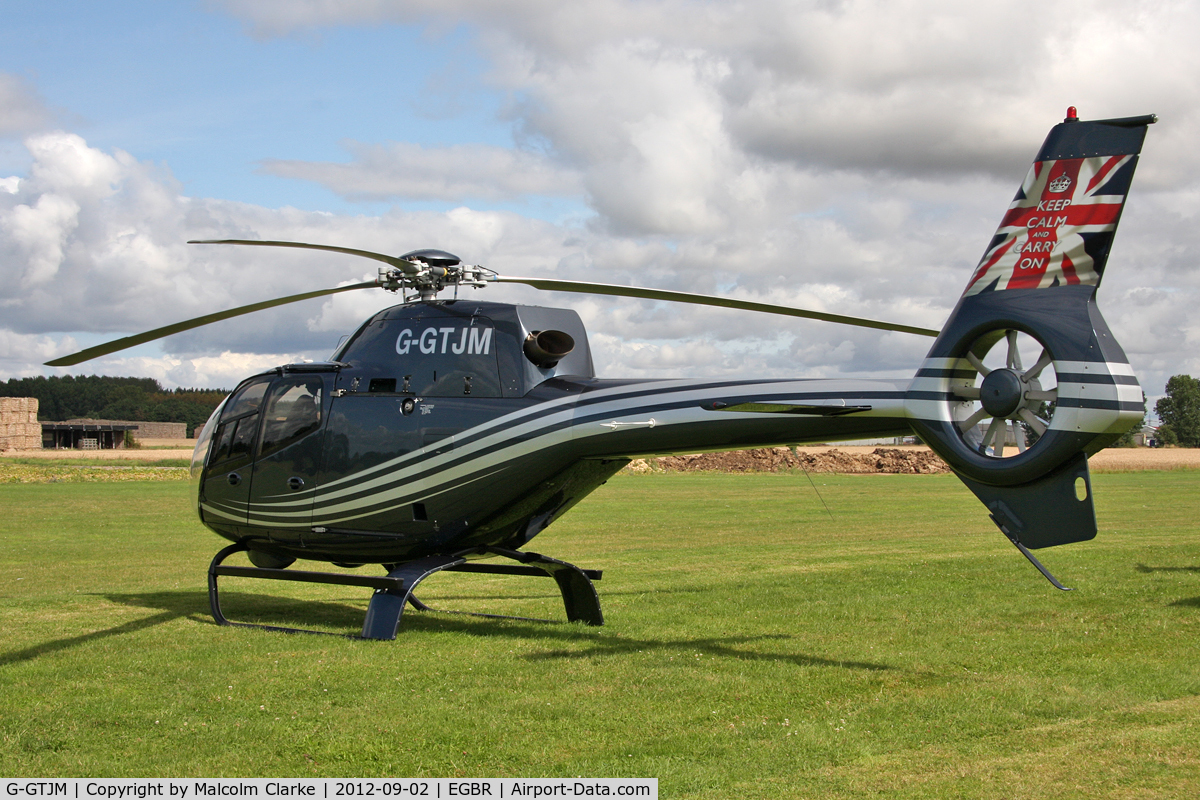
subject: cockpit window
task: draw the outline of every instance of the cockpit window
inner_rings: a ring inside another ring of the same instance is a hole
[[[318,429],[320,425],[323,383],[319,378],[280,380],[272,389],[265,409],[260,455],[266,455],[276,451]]]
[[[251,456],[258,428],[259,410],[271,378],[262,378],[245,386],[228,399],[221,415],[221,421],[214,435],[215,442],[212,448],[208,462],[210,467],[226,462],[239,462]]]
[[[264,395],[270,382],[270,378],[264,378],[246,386],[234,395],[227,404],[222,416],[222,421],[232,420],[245,414],[257,411],[261,406]]]

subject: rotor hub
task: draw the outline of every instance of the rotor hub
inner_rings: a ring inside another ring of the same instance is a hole
[[[419,300],[430,301],[435,300],[439,292],[448,287],[470,286],[479,289],[495,278],[495,273],[478,265],[472,266],[463,265],[458,257],[445,251],[433,249],[423,249],[409,252],[397,258],[381,258],[392,266],[380,267],[377,285],[389,291],[416,290]]]
[[[980,389],[980,401],[985,410],[993,417],[1010,418],[1018,412],[1024,398],[1025,386],[1020,375],[1014,370],[1005,368],[991,371],[983,380]]]
[[[406,261],[422,262],[431,267],[439,267],[444,268],[456,266],[461,263],[461,259],[455,255],[442,250],[434,249],[420,249],[403,254],[399,258]]]

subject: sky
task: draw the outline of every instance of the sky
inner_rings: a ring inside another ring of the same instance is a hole
[[[1200,149],[1200,9],[1196,2],[978,2],[602,0],[226,0],[98,3],[47,0],[0,5],[0,379],[45,374],[138,375],[173,386],[229,388],[251,373],[283,363],[324,359],[367,315],[398,301],[382,289],[347,293],[224,322],[64,370],[41,363],[107,340],[234,306],[372,278],[375,263],[323,252],[186,245],[188,239],[253,238],[305,241],[397,254],[432,246],[502,273],[714,293],[937,329],[946,320],[1049,128],[1074,104],[1084,120],[1156,113],[1099,294],[1099,305],[1153,403],[1172,374],[1200,374]],[[736,311],[536,291],[508,284],[477,291],[479,299],[571,307],[582,315],[601,377],[909,377],[930,347],[928,338]]]

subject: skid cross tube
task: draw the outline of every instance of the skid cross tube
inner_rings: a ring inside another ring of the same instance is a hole
[[[250,546],[244,541],[240,541],[221,550],[211,562],[208,573],[209,600],[212,614],[218,625],[241,627],[250,627],[289,633],[322,633],[317,631],[302,629],[251,623],[234,622],[227,619],[221,611],[217,580],[218,576],[239,577],[369,587],[381,592],[402,593],[404,583],[399,579],[386,576],[372,576],[267,568],[231,566],[221,564],[225,559],[238,552],[248,551]],[[365,628],[363,638],[367,638]]]
[[[401,617],[406,606],[410,604],[418,610],[432,610],[413,595],[413,590],[425,578],[442,571],[546,577],[554,577],[562,595],[568,621],[602,626],[603,618],[593,581],[601,579],[602,570],[582,570],[575,565],[538,554],[498,548],[478,548],[453,554],[435,555],[400,564],[386,565],[389,570],[388,576],[367,576],[295,570],[222,565],[224,560],[235,553],[250,550],[248,541],[242,540],[221,550],[210,564],[208,576],[210,606],[216,624],[297,633],[322,633],[317,631],[252,623],[232,622],[221,611],[218,587],[218,576],[291,581],[367,587],[374,589],[360,635],[362,639],[391,640],[396,638]],[[468,556],[499,556],[519,561],[520,565],[490,564],[468,562]],[[505,618],[498,615],[481,614],[480,616]]]
[[[422,580],[440,571],[448,571],[553,577],[561,592],[568,620],[595,626],[603,625],[603,617],[593,581],[601,579],[602,571],[581,569],[575,565],[539,554],[492,547],[481,547],[451,555],[436,555],[392,567],[387,577],[401,579],[406,589],[395,594],[383,589],[377,589],[369,605],[362,638],[395,639],[405,606],[410,603],[419,610],[432,610],[413,596],[413,591]],[[467,556],[495,555],[518,561],[525,566],[468,562]],[[480,615],[502,618],[498,615]]]

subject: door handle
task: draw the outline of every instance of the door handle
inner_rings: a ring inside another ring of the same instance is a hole
[[[235,486],[239,485],[241,481],[241,477],[237,472],[232,472],[227,475],[227,480],[230,485]]]
[[[288,479],[287,484],[291,490],[296,491],[304,487],[305,483],[302,478],[294,476]]]

